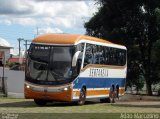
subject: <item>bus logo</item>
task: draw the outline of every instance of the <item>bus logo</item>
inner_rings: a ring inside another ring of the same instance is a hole
[[[108,77],[108,70],[107,69],[95,68],[91,68],[90,71],[90,75],[88,76],[93,77]]]

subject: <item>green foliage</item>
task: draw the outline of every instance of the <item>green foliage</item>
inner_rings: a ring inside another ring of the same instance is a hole
[[[154,84],[160,82],[159,78],[160,80],[160,40],[158,40],[158,41],[154,43],[153,47],[152,56],[152,75],[151,75],[153,78],[153,82]]]
[[[141,79],[138,79],[135,85],[136,85],[137,94],[141,89],[142,91],[142,89],[144,86],[144,80],[140,78]]]
[[[158,94],[160,97],[160,87],[158,90]]]
[[[99,0],[98,2],[101,6],[98,12],[87,22],[84,25],[86,29],[86,34],[105,39],[109,40],[115,43],[123,44],[123,45],[127,46],[128,52],[128,72],[129,80],[139,80],[139,76],[141,75],[144,77],[147,87],[148,94],[150,95],[152,94],[151,89],[151,84],[159,80],[160,80],[158,71],[159,73],[157,62],[152,56],[152,54],[157,55],[152,52],[159,52],[155,50],[154,51],[154,46],[160,37],[160,1],[158,0],[103,0]]]
[[[141,70],[140,66],[141,67],[138,62],[131,62],[129,65],[130,68],[128,70],[128,76],[127,76],[128,78],[127,82],[127,86],[132,87],[132,86],[136,86],[136,90],[138,94],[138,90],[139,91],[143,88],[144,84],[144,78],[142,74],[141,75],[141,71],[140,68]]]
[[[6,63],[6,67],[9,67],[10,68],[16,64],[17,63],[7,62]]]

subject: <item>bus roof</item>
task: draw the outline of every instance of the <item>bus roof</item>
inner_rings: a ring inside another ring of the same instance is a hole
[[[103,43],[116,45],[124,47],[121,45],[115,44],[106,40],[105,40],[98,38],[85,35],[71,34],[57,34],[51,33],[53,34],[47,34],[41,35],[37,37],[34,39],[33,39],[32,43],[48,44],[52,44],[63,45],[72,45],[76,44],[82,40],[89,41],[91,41]]]

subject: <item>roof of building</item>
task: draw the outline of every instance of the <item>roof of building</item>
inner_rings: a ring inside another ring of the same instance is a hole
[[[9,57],[8,62],[15,63],[19,63],[21,59],[23,63],[24,62],[25,62],[26,59],[24,58],[10,58]]]
[[[0,38],[0,48],[12,48],[9,43],[9,42],[2,38]]]

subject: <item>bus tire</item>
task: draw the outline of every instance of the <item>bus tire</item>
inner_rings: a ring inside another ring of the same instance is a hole
[[[110,103],[115,103],[115,91],[110,90],[109,98],[108,99]]]
[[[34,101],[37,105],[41,106],[45,106],[47,102],[48,101],[38,99],[34,99]]]
[[[115,96],[117,99],[118,101],[119,99],[119,85],[117,85],[116,88]]]
[[[81,92],[80,90],[80,94],[79,99],[77,103],[79,104],[77,105],[83,105],[85,103],[86,97],[86,92],[85,88],[82,88]]]

